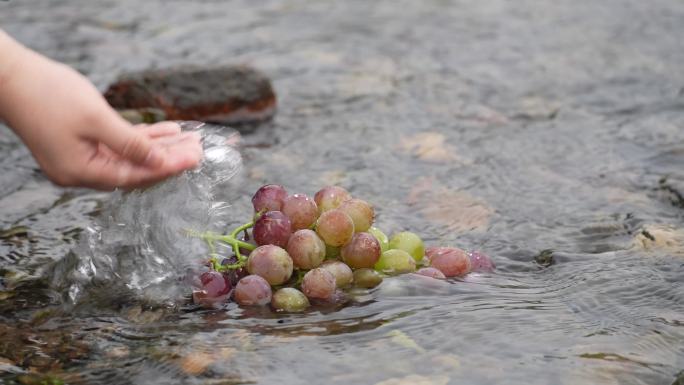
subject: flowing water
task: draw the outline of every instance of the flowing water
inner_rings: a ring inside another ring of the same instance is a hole
[[[116,1],[0,1],[0,26],[26,44],[85,72],[102,90],[122,72],[187,64],[250,64],[270,75],[280,101],[276,120],[242,133],[242,171],[222,186],[211,182],[238,167],[236,154],[224,148],[214,160],[229,168],[184,175],[144,193],[110,194],[54,187],[41,175],[26,149],[6,127],[0,132],[0,383],[57,384],[300,384],[672,384],[684,367],[684,46],[684,3],[673,1],[425,1]],[[219,228],[241,224],[250,216],[250,195],[264,183],[280,183],[293,192],[312,194],[323,185],[339,184],[376,206],[378,226],[390,233],[403,230],[419,232],[429,245],[452,245],[486,251],[498,265],[496,271],[446,283],[407,277],[389,279],[371,293],[357,293],[350,305],[293,315],[229,306],[216,312],[190,306],[181,273],[202,260],[202,248],[177,230],[187,225]]]

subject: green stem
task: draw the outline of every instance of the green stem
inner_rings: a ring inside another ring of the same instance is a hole
[[[237,269],[242,267],[246,264],[247,258],[240,253],[240,248],[246,249],[250,251],[254,250],[256,246],[237,239],[238,234],[254,226],[254,222],[252,221],[238,227],[228,235],[224,235],[211,232],[206,232],[202,233],[192,230],[187,230],[187,235],[203,239],[209,246],[211,258],[211,263],[215,271],[223,271]],[[237,258],[237,262],[229,265],[221,265],[214,243],[214,242],[219,241],[231,246]]]

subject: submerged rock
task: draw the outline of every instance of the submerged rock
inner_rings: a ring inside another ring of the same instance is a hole
[[[678,255],[684,255],[684,229],[680,229],[670,226],[658,224],[650,224],[642,227],[641,231],[638,232],[633,239],[632,245],[637,249],[648,251],[661,251]]]
[[[269,119],[274,115],[276,108],[276,97],[269,79],[262,73],[252,68],[244,66],[234,66],[210,69],[202,68],[182,68],[159,70],[153,70],[123,75],[103,94],[111,106],[122,111],[122,115],[129,120],[148,123],[163,120],[195,120],[228,124],[237,124],[254,123]]]

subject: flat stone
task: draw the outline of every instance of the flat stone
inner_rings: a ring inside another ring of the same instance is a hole
[[[104,95],[110,105],[121,111],[124,117],[135,122],[152,122],[162,120],[195,120],[225,124],[246,124],[260,122],[272,118],[276,109],[276,97],[269,79],[262,73],[252,68],[244,66],[233,66],[210,69],[189,67],[147,71],[123,75],[114,84],[110,85]],[[140,119],[136,116],[135,111],[139,111]]]

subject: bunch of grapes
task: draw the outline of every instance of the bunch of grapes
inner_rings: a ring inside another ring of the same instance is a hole
[[[337,303],[345,298],[345,289],[356,287],[369,289],[380,285],[384,278],[397,274],[414,273],[437,279],[463,276],[473,271],[491,272],[494,267],[492,260],[484,254],[476,251],[468,253],[456,247],[425,247],[420,237],[413,232],[400,232],[389,238],[379,229],[373,226],[375,211],[368,202],[351,196],[347,190],[338,186],[326,186],[312,197],[302,194],[289,195],[283,186],[270,184],[260,187],[253,196],[254,220],[225,235],[209,233],[196,234],[207,241],[212,251],[210,266],[212,270],[202,274],[200,288],[192,295],[196,303],[214,305],[232,299],[242,306],[272,306],[276,311],[295,312],[303,311],[313,303]],[[216,255],[214,242],[221,242],[232,246],[234,255],[224,258]],[[237,239],[240,232],[245,234],[244,239]],[[245,240],[252,239],[254,244]],[[251,239],[248,231],[251,227]]]

